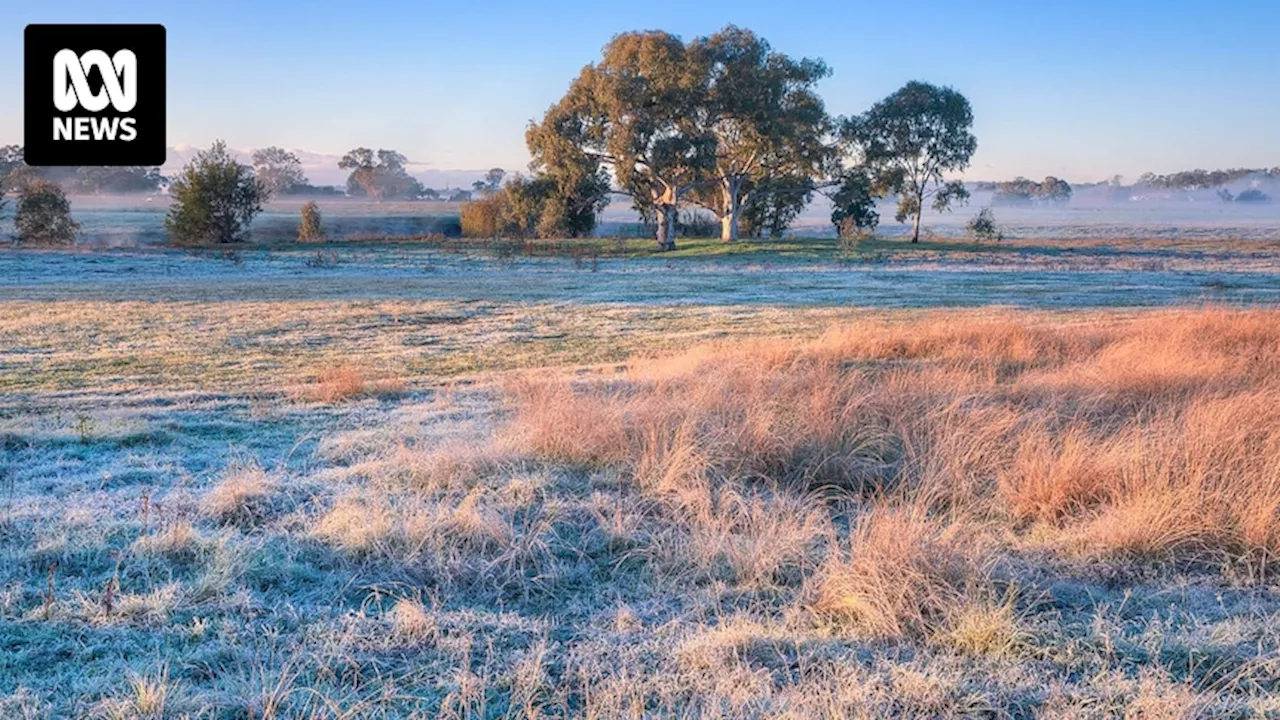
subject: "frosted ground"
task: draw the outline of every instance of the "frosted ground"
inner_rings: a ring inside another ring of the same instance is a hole
[[[637,357],[678,352],[706,342],[759,337],[805,339],[854,321],[893,325],[929,315],[960,326],[1015,307],[1032,327],[1101,326],[1174,304],[1272,307],[1280,302],[1280,242],[1260,220],[1256,236],[1209,240],[1198,232],[1149,240],[1016,240],[997,248],[929,244],[910,254],[819,245],[717,258],[504,258],[411,245],[344,245],[222,253],[151,248],[0,252],[0,717],[278,717],[779,716],[1188,717],[1204,712],[1248,717],[1280,712],[1275,587],[1232,580],[1230,568],[1200,574],[1123,566],[1054,577],[1032,562],[1031,614],[1007,654],[969,656],[950,646],[866,640],[804,625],[790,580],[743,586],[720,566],[670,569],[663,556],[704,541],[664,526],[664,505],[627,490],[621,476],[482,449],[507,420],[504,392],[530,374],[607,379]],[[344,366],[387,386],[342,402],[321,402],[311,394],[324,370]],[[737,562],[768,562],[770,529],[726,529],[725,552]]]
[[[1188,302],[1271,303],[1280,300],[1280,241],[1030,244],[893,252],[840,252],[831,240],[817,252],[761,253],[715,258],[551,258],[448,252],[412,245],[243,250],[228,258],[217,252],[149,249],[67,252],[0,252],[0,290],[7,299],[82,300],[418,299],[454,302],[526,302],[592,306],[605,304],[902,307],[1001,305],[1035,308],[1169,305]]]

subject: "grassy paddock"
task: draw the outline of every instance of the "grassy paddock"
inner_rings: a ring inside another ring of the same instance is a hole
[[[0,715],[7,717],[866,717],[1239,717],[1280,714],[1276,584],[1280,534],[1280,311],[1208,309],[1086,313],[797,311],[613,308],[587,325],[538,326],[562,315],[515,307],[450,325],[463,364],[416,368],[391,316],[448,311],[420,304],[29,303],[1,325],[12,350],[0,372],[9,390],[0,409],[0,640]],[[90,367],[132,356],[173,369],[126,379]],[[357,347],[364,367],[342,362]]]

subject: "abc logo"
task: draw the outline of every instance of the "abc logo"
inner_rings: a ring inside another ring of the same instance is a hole
[[[30,25],[26,28],[24,54],[25,95],[24,126],[26,163],[33,165],[161,165],[165,159],[165,29],[159,25]]]
[[[91,50],[79,56],[74,50],[64,49],[54,56],[53,102],[60,112],[72,112],[78,107],[90,112],[101,112],[110,104],[118,113],[131,112],[137,103],[137,61],[135,53],[129,50],[120,50],[111,57],[101,50]],[[131,141],[136,138],[135,119],[131,117],[117,118],[67,117],[54,119],[54,139],[95,140],[112,140]],[[87,71],[91,68],[97,69],[103,80],[101,90],[95,94],[91,91]]]

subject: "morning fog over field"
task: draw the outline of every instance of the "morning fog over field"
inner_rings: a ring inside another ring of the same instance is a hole
[[[165,164],[45,166],[25,111],[49,105],[47,77],[28,95],[17,52],[0,58],[0,718],[424,718],[1280,718],[1280,149],[1276,5],[1128,2],[792,6],[751,2],[636,6],[583,4],[118,3],[111,8],[73,0],[52,8],[26,2],[0,12],[0,46],[23,43],[26,23],[164,23],[166,88]],[[107,92],[114,55],[75,48],[95,69],[53,88],[58,106],[122,99],[141,49]]]

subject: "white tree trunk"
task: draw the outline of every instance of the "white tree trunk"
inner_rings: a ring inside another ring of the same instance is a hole
[[[733,243],[739,240],[739,218],[741,210],[741,199],[740,195],[741,183],[741,178],[728,178],[723,181],[722,186],[724,198],[723,207],[727,209],[721,216],[721,239],[723,243]]]
[[[721,239],[723,243],[736,243],[739,237],[738,224],[738,219],[736,213],[732,211],[724,215],[721,219],[722,230]]]
[[[912,238],[911,243],[918,243],[919,241],[920,226],[923,209],[923,197],[922,195],[918,197],[914,221]]]
[[[656,238],[659,251],[669,251],[675,249],[677,209],[674,204],[659,203],[655,206],[657,223]]]

